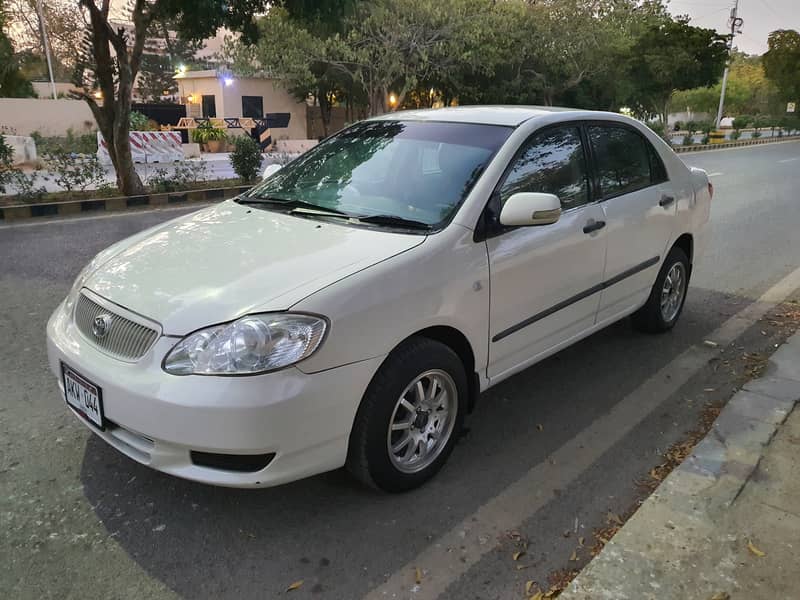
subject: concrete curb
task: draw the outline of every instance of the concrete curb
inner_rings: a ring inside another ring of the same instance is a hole
[[[56,202],[0,206],[0,222],[9,222],[40,217],[61,216],[73,215],[87,212],[118,211],[130,208],[146,206],[157,207],[194,202],[214,202],[232,198],[248,190],[252,186],[236,186],[232,187],[204,189],[162,193],[146,194],[138,196],[97,199],[75,200]]]
[[[710,598],[721,582],[730,582],[736,562],[727,553],[732,541],[720,523],[753,474],[774,434],[793,409],[800,396],[800,333],[794,335],[772,355],[765,376],[749,382],[726,405],[714,423],[711,430],[682,464],[672,472],[558,598],[566,600],[635,600],[673,598]],[[699,572],[693,583],[687,574]],[[697,588],[697,579],[703,581],[704,589]]]
[[[717,144],[694,144],[690,146],[674,146],[673,149],[676,153],[683,153],[710,150],[717,150],[736,147],[776,143],[800,139],[800,135],[788,135],[780,137],[751,139]]]

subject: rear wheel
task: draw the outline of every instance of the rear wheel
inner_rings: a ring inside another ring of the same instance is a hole
[[[419,486],[438,472],[451,452],[461,429],[467,394],[467,380],[462,363],[454,351],[442,343],[425,338],[415,338],[405,343],[389,356],[371,382],[360,405],[350,439],[347,466],[351,473],[366,484],[391,492],[400,492]]]
[[[674,326],[681,314],[685,300],[688,286],[690,270],[688,258],[681,248],[673,247],[664,262],[645,305],[632,315],[632,321],[635,327],[642,331],[656,333],[668,331]]]

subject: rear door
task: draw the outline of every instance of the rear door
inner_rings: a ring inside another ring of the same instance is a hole
[[[607,321],[628,312],[646,299],[657,274],[675,223],[677,201],[675,192],[660,157],[647,139],[632,126],[612,121],[587,124],[587,132],[594,160],[598,187],[607,226],[607,244],[605,272],[597,322]]]

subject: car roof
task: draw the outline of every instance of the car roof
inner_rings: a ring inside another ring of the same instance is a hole
[[[369,120],[404,120],[450,122],[511,126],[515,127],[533,118],[559,113],[585,113],[586,118],[596,118],[608,115],[609,113],[579,110],[559,107],[535,106],[462,106],[433,109],[407,110],[387,113]]]

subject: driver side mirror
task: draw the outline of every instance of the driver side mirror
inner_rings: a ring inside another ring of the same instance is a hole
[[[262,181],[268,178],[274,174],[281,169],[281,165],[276,163],[272,163],[274,164],[267,165],[262,175]]]
[[[501,211],[499,219],[500,223],[505,226],[516,226],[549,225],[557,222],[561,215],[561,206],[559,198],[555,195],[546,193],[519,192],[512,195],[507,199]]]

